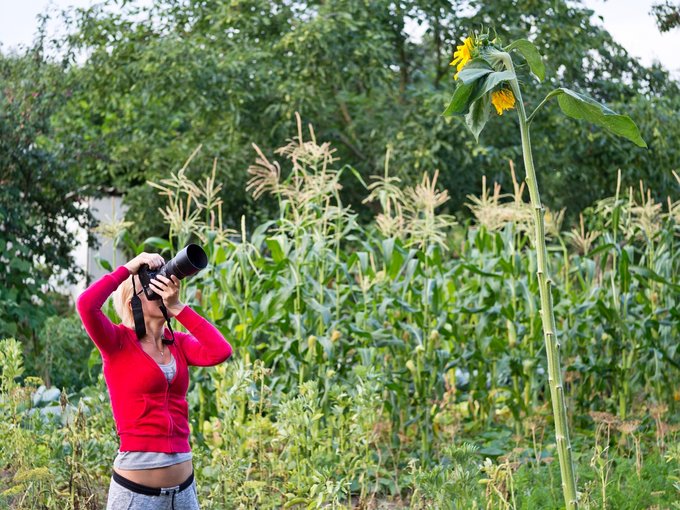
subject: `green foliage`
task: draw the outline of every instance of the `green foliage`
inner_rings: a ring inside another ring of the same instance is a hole
[[[410,499],[410,508],[419,509],[436,508],[458,510],[470,508],[470,504],[482,498],[478,463],[479,457],[475,454],[478,448],[474,445],[469,443],[447,445],[442,449],[440,465],[425,468],[417,466],[418,462],[414,459],[409,462],[409,466],[413,479],[413,492]]]
[[[466,123],[477,141],[488,120],[491,106],[490,97],[494,91],[502,90],[503,82],[518,87],[517,80],[509,52],[515,48],[526,58],[534,75],[541,81],[545,76],[545,67],[540,54],[534,45],[525,39],[512,42],[503,53],[496,45],[498,40],[486,41],[487,35],[475,36],[473,54],[479,56],[466,63],[457,76],[460,81],[446,110],[443,115],[465,114]],[[578,93],[567,88],[561,87],[550,92],[537,107],[528,119],[529,123],[547,100],[556,96],[563,113],[569,117],[593,123],[629,140],[641,147],[647,147],[635,123],[627,115],[620,115],[586,95]],[[512,89],[518,101],[522,98],[517,89]],[[520,115],[524,115],[522,108]]]
[[[11,394],[16,387],[17,382],[16,379],[20,377],[24,371],[22,354],[20,344],[15,339],[11,338],[2,340],[0,351],[0,374],[2,377],[2,384],[1,388],[4,394]]]
[[[579,120],[584,120],[600,126],[608,130],[617,135],[632,141],[640,147],[646,148],[647,145],[640,135],[638,128],[629,116],[617,114],[610,109],[589,97],[566,88],[560,88],[550,93],[548,97],[556,96],[561,109],[566,115]]]
[[[82,325],[80,318],[74,314],[66,317],[53,316],[47,319],[38,336],[40,347],[40,353],[34,361],[35,365],[29,368],[30,372],[41,376],[45,383],[68,392],[74,392],[93,382],[92,373],[89,367],[90,354],[94,348]]]
[[[469,112],[465,116],[466,123],[477,141],[489,117],[491,105],[490,95],[484,95],[471,104]],[[500,73],[492,73],[495,75]]]
[[[156,212],[162,201],[143,184],[166,176],[201,142],[204,147],[188,170],[193,178],[208,175],[216,156],[225,223],[234,227],[242,214],[261,222],[277,207],[269,200],[256,205],[248,196],[229,192],[243,187],[251,140],[268,150],[283,145],[294,124],[293,112],[300,111],[317,126],[319,139],[333,141],[343,162],[357,169],[364,178],[383,167],[386,145],[393,145],[392,168],[405,184],[416,183],[412,170],[441,170],[441,182],[453,197],[448,209],[464,212],[464,197],[480,188],[480,167],[488,168],[502,185],[510,184],[504,162],[520,154],[519,136],[506,124],[491,118],[481,144],[458,128],[458,120],[437,118],[448,102],[451,52],[460,35],[493,19],[497,34],[506,42],[522,38],[534,27],[530,40],[515,47],[528,62],[517,69],[521,80],[529,81],[529,72],[544,75],[532,46],[545,57],[545,81],[525,98],[534,104],[563,82],[616,110],[621,102],[678,101],[678,86],[662,68],[644,68],[615,43],[607,32],[590,24],[591,12],[574,3],[528,0],[475,3],[474,8],[462,9],[464,1],[412,2],[395,6],[390,2],[341,2],[306,4],[252,0],[235,7],[221,2],[155,2],[150,7],[110,0],[91,8],[73,11],[69,18],[70,36],[63,42],[66,53],[89,55],[82,65],[72,66],[66,79],[72,96],[54,118],[61,141],[77,152],[82,181],[125,193],[136,240],[163,234],[165,226]],[[542,131],[541,153],[554,169],[543,197],[555,208],[568,207],[567,216],[573,220],[578,212],[610,191],[601,181],[612,178],[618,167],[629,168],[631,185],[641,176],[662,199],[675,188],[662,169],[677,160],[678,108],[669,108],[661,130],[640,122],[636,112],[626,110],[640,125],[642,137],[649,142],[650,154],[636,155],[608,137],[597,149],[603,157],[591,158],[592,148],[576,142],[603,136],[577,124],[560,122],[552,110],[533,125]],[[346,178],[342,192],[343,202],[355,204],[362,220],[371,214],[357,205],[362,186]],[[421,41],[413,40],[405,31],[411,21],[427,28]],[[634,167],[618,164],[623,158],[636,159]],[[553,191],[566,188],[579,190],[566,196]],[[576,184],[593,182],[592,188]]]
[[[217,195],[214,180],[201,188],[181,172],[158,186],[168,201],[168,221],[179,226],[178,218],[192,217],[191,229],[172,229],[173,238],[146,240],[157,247],[177,247],[196,237],[209,254],[209,268],[183,283],[183,299],[223,331],[236,350],[233,360],[214,368],[192,368],[189,402],[194,456],[202,505],[207,508],[347,506],[385,500],[410,508],[556,507],[561,499],[554,440],[545,421],[546,376],[536,294],[535,260],[529,247],[530,217],[518,187],[513,201],[484,190],[481,198],[471,197],[469,205],[478,223],[458,227],[451,218],[434,212],[447,201],[434,179],[400,190],[388,169],[371,180],[369,198],[383,209],[373,225],[364,228],[340,199],[337,186],[345,167],[337,169],[330,146],[303,137],[301,123],[298,137],[277,152],[284,158],[276,164],[258,150],[248,189],[271,192],[281,207],[276,219],[254,227],[249,235],[243,223],[240,235],[209,222],[220,203],[206,199]],[[672,500],[678,460],[660,461],[658,454],[677,440],[674,378],[677,370],[678,298],[677,201],[665,213],[644,190],[603,200],[584,213],[583,229],[561,233],[559,214],[548,211],[548,232],[555,261],[555,296],[568,375],[565,392],[577,424],[576,451],[613,465],[603,483],[597,462],[578,461],[586,504],[596,505],[603,497],[622,506],[630,477],[640,496],[662,504]],[[0,463],[11,473],[0,490],[3,505],[21,508],[21,501],[67,509],[105,496],[116,445],[115,428],[102,378],[72,397],[79,406],[63,405],[62,420],[43,420],[28,399],[37,382],[20,382],[21,352],[18,343],[1,342]],[[593,448],[591,409],[644,419],[634,445],[607,435],[607,450],[599,427]],[[72,321],[55,321],[65,338],[78,334]],[[41,478],[45,466],[58,466],[53,477]],[[638,445],[646,460],[638,468]],[[667,406],[644,406],[654,400]],[[189,210],[171,205],[190,203]]]
[[[204,487],[210,487],[204,499],[208,508],[256,507],[281,508],[294,503],[316,508],[328,504],[337,507],[353,493],[363,498],[376,489],[372,484],[385,470],[373,451],[380,436],[376,429],[380,415],[380,382],[374,370],[363,366],[354,366],[351,386],[334,382],[332,373],[326,380],[310,380],[298,386],[281,400],[271,398],[273,388],[267,382],[269,372],[259,360],[249,365],[240,359],[229,365],[215,367],[210,376],[214,385],[216,410],[202,426],[203,447],[197,452],[204,462],[196,463]],[[324,411],[325,405],[332,406],[331,414]]]
[[[534,428],[533,450],[530,432],[512,436],[508,429],[491,424],[482,436],[461,430],[456,441],[442,438],[435,443],[436,462],[424,464],[417,460],[409,447],[399,451],[390,446],[390,425],[381,419],[384,371],[358,364],[344,380],[331,375],[291,388],[281,401],[274,397],[277,381],[259,360],[253,363],[239,356],[231,362],[209,369],[216,409],[207,419],[200,434],[196,423],[199,385],[195,383],[189,394],[192,422],[192,447],[201,505],[208,509],[321,507],[350,508],[356,504],[389,504],[395,508],[499,508],[498,502],[515,500],[512,508],[557,508],[560,504],[558,465],[550,457],[555,445]],[[118,445],[103,378],[80,393],[77,406],[66,403],[70,418],[65,421],[46,419],[24,406],[34,383],[7,383],[8,365],[21,365],[20,345],[7,340],[0,342],[0,361],[0,367],[0,464],[4,469],[0,485],[0,505],[16,510],[38,506],[48,509],[102,508],[110,480],[110,463]],[[680,469],[677,443],[661,456],[648,426],[641,431],[644,461],[639,472],[630,446],[610,447],[611,470],[605,496],[611,506],[626,509],[650,503],[666,508],[677,498],[673,483]],[[598,471],[580,461],[579,478],[584,484],[582,499],[585,508],[602,508]],[[512,453],[496,460],[488,459],[489,448],[480,449],[476,444],[491,439]],[[576,440],[591,444],[593,434],[580,430]],[[583,456],[597,455],[593,449],[579,446]]]
[[[400,192],[387,172],[371,183],[371,195],[384,207],[374,226],[365,229],[356,223],[354,214],[340,205],[335,185],[341,172],[330,165],[331,148],[298,137],[280,150],[291,162],[274,164],[260,153],[248,187],[271,190],[283,207],[277,220],[257,226],[249,237],[243,224],[238,243],[227,232],[213,229],[207,222],[198,223],[195,235],[207,246],[210,268],[187,283],[184,297],[204,315],[234,335],[234,343],[273,370],[281,390],[325,374],[329,367],[341,378],[357,363],[386,367],[386,408],[397,430],[406,435],[417,422],[414,432],[425,460],[441,421],[450,419],[439,403],[453,384],[455,368],[465,368],[467,381],[458,389],[474,404],[474,419],[493,420],[498,412],[518,422],[543,398],[546,379],[541,328],[535,312],[538,308],[534,256],[527,248],[532,216],[519,194],[507,205],[499,197],[478,199],[470,205],[482,225],[459,232],[455,259],[446,256],[451,244],[435,242],[449,232],[452,224],[435,220],[434,209],[447,201],[437,194],[434,182]],[[585,413],[596,400],[625,417],[636,393],[645,392],[662,402],[668,399],[678,351],[672,338],[678,326],[674,311],[678,306],[674,283],[678,270],[678,258],[674,251],[677,202],[667,214],[644,191],[637,195],[632,192],[606,200],[586,213],[586,222],[593,234],[577,231],[559,234],[559,216],[552,213],[548,231],[554,237],[557,326],[566,339],[561,348],[569,370],[580,381],[570,389],[572,399]],[[193,197],[187,176],[175,176],[166,190],[171,202],[199,204],[202,216],[210,217],[209,210]],[[424,407],[421,400],[430,394],[434,405]],[[667,369],[651,372],[647,368],[661,363]],[[582,251],[568,253],[567,242]],[[519,223],[515,228],[505,222],[513,218]],[[188,238],[170,241],[180,247]],[[279,174],[292,163],[289,176]],[[400,211],[413,211],[412,218]],[[617,305],[625,297],[626,307]]]
[[[0,273],[0,336],[13,335],[23,341],[33,335],[54,311],[46,292],[52,284],[59,280],[74,282],[81,270],[73,268],[73,237],[71,225],[89,226],[91,216],[78,200],[82,198],[70,152],[55,141],[51,121],[54,112],[62,107],[66,99],[61,84],[65,76],[63,68],[46,61],[39,45],[19,56],[0,56],[0,224],[0,263],[3,269]]]
[[[461,84],[455,89],[453,96],[443,114],[445,116],[457,114],[464,114],[468,111],[471,101],[472,96],[476,83],[472,82],[467,83],[463,80],[461,80]]]
[[[512,42],[505,50],[507,52],[517,49],[526,60],[532,72],[540,82],[545,79],[545,65],[542,56],[534,44],[525,39],[520,39]]]
[[[502,178],[507,159],[519,155],[519,141],[512,127],[491,117],[480,145],[463,128],[463,120],[438,115],[445,103],[451,46],[457,35],[494,18],[501,38],[511,41],[537,27],[530,42],[545,57],[545,80],[526,98],[535,103],[564,81],[616,109],[624,103],[649,145],[649,151],[631,151],[615,137],[583,123],[564,122],[555,107],[532,121],[541,143],[537,164],[554,168],[543,177],[550,205],[584,211],[582,227],[564,233],[557,208],[547,212],[561,353],[567,365],[564,390],[577,430],[574,438],[585,507],[644,503],[668,507],[677,497],[678,472],[676,379],[678,367],[678,202],[659,202],[649,190],[628,187],[642,177],[663,198],[678,188],[669,171],[677,162],[678,88],[662,69],[638,66],[604,31],[591,27],[587,11],[561,1],[502,1],[479,4],[459,15],[457,2],[291,4],[250,0],[237,5],[220,2],[158,2],[140,9],[132,2],[109,2],[76,12],[66,50],[88,52],[87,61],[63,74],[54,66],[39,67],[72,94],[38,131],[56,130],[59,145],[35,135],[20,156],[40,146],[63,151],[67,167],[83,170],[79,182],[126,191],[135,228],[117,238],[132,252],[151,246],[169,255],[189,240],[199,240],[209,253],[209,268],[183,284],[183,299],[217,325],[235,347],[234,360],[215,368],[193,368],[189,398],[193,447],[202,505],[208,508],[348,507],[386,501],[411,508],[556,507],[561,503],[555,441],[546,422],[547,382],[537,300],[536,260],[529,248],[530,215],[513,174],[514,201],[505,201],[499,190],[468,200],[474,220],[457,226],[454,218],[434,211],[461,207],[465,196],[478,188],[479,168],[493,169]],[[81,508],[102,503],[117,442],[103,378],[61,402],[61,421],[32,408],[31,394],[41,382],[24,374],[20,343],[0,341],[0,506],[9,507]],[[640,418],[642,425],[634,437],[644,462],[625,440],[593,433],[589,412],[606,410],[621,419]],[[40,317],[28,301],[43,280],[20,280],[32,267],[19,261],[8,289],[21,289],[0,304],[13,317]],[[63,339],[52,347],[79,355],[77,323],[68,319],[49,322],[48,331]],[[515,46],[528,64],[516,68],[518,79],[544,75],[535,51],[525,42]],[[250,167],[249,189],[271,194],[264,207],[242,192],[253,139],[264,148]],[[457,98],[454,110],[471,107],[488,78],[504,80],[495,68]],[[298,109],[319,127],[284,144]],[[422,42],[414,42],[404,32],[407,17],[429,25]],[[180,173],[173,171],[200,142],[204,146]],[[365,197],[364,181],[371,191],[362,212],[349,208]],[[63,380],[87,381],[86,373],[63,373]],[[614,172],[620,166],[624,174],[613,198]],[[269,162],[274,146],[281,161]],[[148,179],[166,189],[142,186]],[[335,153],[325,140],[339,142]]]
[[[660,32],[667,32],[680,26],[680,4],[670,0],[666,0],[663,2],[653,4],[651,13],[656,17],[657,24]]]
[[[680,99],[653,98],[649,102],[641,97],[624,104],[608,103],[613,110],[624,110],[634,119],[648,146],[647,150],[633,149],[628,140],[583,122],[565,122],[564,117],[557,107],[543,109],[532,121],[533,140],[539,140],[542,149],[533,154],[537,167],[548,169],[538,177],[542,188],[547,190],[556,186],[560,189],[561,197],[552,197],[548,203],[555,209],[566,207],[571,208],[573,204],[581,203],[585,209],[603,197],[610,195],[617,178],[617,171],[621,171],[623,188],[633,187],[637,190],[641,181],[649,186],[653,184],[666,191],[655,195],[659,202],[677,196],[680,188],[672,173],[680,154],[677,145],[670,144],[663,131],[674,130],[680,120]],[[542,142],[546,135],[536,133],[549,128],[562,140],[556,152],[550,158],[544,153]],[[586,139],[589,150],[579,153]],[[599,172],[589,173],[591,168],[601,168]],[[649,164],[653,161],[658,161],[656,168]],[[576,129],[576,133],[568,134],[572,129]],[[566,158],[567,153],[573,155]]]
[[[31,398],[41,380],[36,377],[28,377],[20,384],[10,378],[22,364],[21,350],[17,342],[11,339],[0,341],[0,378],[2,390],[0,394],[0,462],[4,473],[0,481],[0,504],[3,508],[14,509],[34,508],[95,510],[101,507],[103,488],[94,484],[110,480],[109,452],[115,451],[115,428],[102,379],[79,395],[80,400],[77,406],[71,405],[63,392],[55,414],[44,413],[44,408],[31,408]]]

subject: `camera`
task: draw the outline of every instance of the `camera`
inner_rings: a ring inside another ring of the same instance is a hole
[[[151,279],[156,278],[159,274],[169,278],[174,274],[180,281],[184,278],[195,274],[206,267],[208,262],[207,254],[201,247],[195,244],[189,244],[177,254],[174,258],[167,262],[157,270],[150,270],[147,264],[142,265],[138,272],[138,277],[148,300],[160,300],[162,297],[155,293],[150,286]]]

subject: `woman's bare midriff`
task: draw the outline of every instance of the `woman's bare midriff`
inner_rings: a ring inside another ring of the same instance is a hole
[[[114,468],[115,471],[122,476],[136,483],[155,488],[160,488],[173,487],[182,483],[189,477],[193,469],[191,459],[181,463],[165,467],[159,468],[136,470],[129,470]]]

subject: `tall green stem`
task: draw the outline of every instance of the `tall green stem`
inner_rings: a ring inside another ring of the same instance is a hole
[[[541,314],[548,364],[548,373],[556,435],[556,439],[562,482],[562,487],[567,510],[576,510],[578,506],[575,476],[572,457],[572,452],[567,423],[567,416],[559,353],[560,344],[557,340],[554,314],[550,286],[553,283],[549,276],[548,257],[545,239],[544,210],[540,198],[533,161],[528,123],[518,82],[515,78],[510,83],[515,96],[519,119],[526,177],[535,222],[535,244],[537,259],[537,274],[541,304]],[[509,56],[505,62],[507,68],[514,72],[514,67]]]

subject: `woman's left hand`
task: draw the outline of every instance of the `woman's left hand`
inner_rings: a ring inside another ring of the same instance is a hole
[[[156,294],[162,297],[164,303],[170,315],[175,316],[183,309],[185,305],[179,301],[179,290],[180,282],[178,278],[172,274],[170,278],[168,278],[162,275],[158,275],[150,280],[150,285]]]

